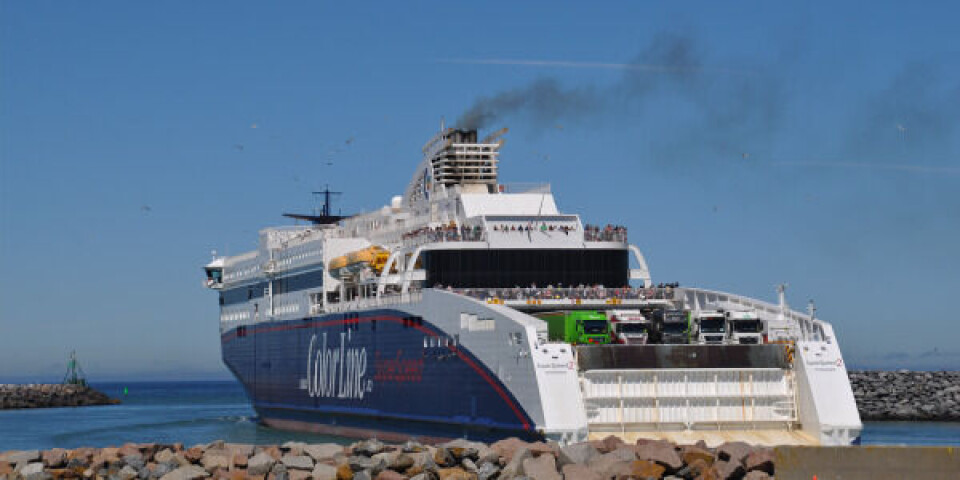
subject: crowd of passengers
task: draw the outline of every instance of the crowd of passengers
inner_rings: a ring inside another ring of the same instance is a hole
[[[594,225],[586,225],[584,229],[584,239],[588,241],[616,241],[627,242],[627,228],[623,226],[607,224],[604,228]]]
[[[563,225],[558,226],[542,224],[538,226],[533,224],[521,225],[510,225],[505,224],[501,225],[493,225],[493,231],[506,232],[529,232],[533,231],[550,232],[557,231],[569,235],[570,231],[575,231],[575,227]]]
[[[678,287],[679,283],[662,283],[650,288],[634,287],[609,288],[601,285],[589,286],[580,285],[573,287],[554,286],[538,287],[534,284],[529,287],[497,288],[456,288],[437,284],[432,288],[443,289],[482,300],[492,299],[515,300],[538,299],[542,300],[561,299],[601,300],[614,298],[626,300],[667,299],[673,299],[673,290]]]
[[[453,221],[448,224],[434,227],[425,226],[405,233],[401,236],[405,240],[421,239],[434,242],[455,241],[483,241],[483,229],[480,225],[470,226],[457,226]],[[627,227],[609,224],[604,227],[589,224],[584,227],[584,240],[589,241],[627,241]],[[571,232],[576,230],[576,226],[564,225],[553,225],[529,223],[525,225],[509,224],[499,224],[492,227],[494,232],[519,232],[523,233],[535,231],[548,232],[561,232],[567,235]]]
[[[404,240],[417,239],[424,239],[428,241],[440,242],[447,241],[481,241],[483,236],[482,227],[478,225],[474,226],[457,226],[453,221],[449,224],[435,227],[422,227],[403,234],[402,237]]]

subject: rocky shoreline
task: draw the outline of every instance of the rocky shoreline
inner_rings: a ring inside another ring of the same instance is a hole
[[[606,439],[564,446],[540,442],[530,443],[512,438],[489,444],[460,440],[434,446],[411,442],[400,445],[388,445],[375,440],[366,440],[352,445],[288,443],[278,446],[260,446],[226,443],[222,441],[186,448],[181,444],[127,444],[120,447],[17,451],[0,453],[0,480],[19,478],[34,480],[70,478],[131,480],[136,479],[185,480],[205,478],[220,479],[304,480],[310,478],[317,480],[518,480],[678,479],[700,478],[761,480],[771,478],[774,473],[774,453],[772,449],[733,441],[709,449],[705,444],[679,445],[663,441],[642,440],[630,445],[613,436]]]
[[[11,384],[0,384],[0,410],[13,409],[89,406],[119,404],[119,400],[112,399],[106,395],[86,385],[46,384],[27,384],[23,385]]]
[[[848,374],[862,421],[960,421],[960,372],[943,371],[929,372],[899,370],[901,371],[849,371]]]

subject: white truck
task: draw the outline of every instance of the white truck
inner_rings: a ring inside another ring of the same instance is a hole
[[[650,338],[650,328],[651,324],[647,318],[638,310],[610,310],[606,312],[607,317],[610,321],[613,332],[613,342],[620,344],[647,344]]]
[[[697,341],[698,344],[724,344],[727,340],[727,320],[722,310],[703,310],[695,313],[694,317],[698,328]]]
[[[751,311],[727,311],[726,315],[728,331],[728,339],[730,344],[758,344],[763,343],[762,338],[764,331],[764,327],[763,323],[755,312]]]

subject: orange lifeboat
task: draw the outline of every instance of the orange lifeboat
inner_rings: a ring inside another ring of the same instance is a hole
[[[367,248],[351,252],[345,255],[333,258],[329,263],[328,268],[331,276],[338,279],[345,275],[355,274],[365,268],[368,267],[379,275],[382,271],[390,255],[389,251],[379,246],[372,246]]]

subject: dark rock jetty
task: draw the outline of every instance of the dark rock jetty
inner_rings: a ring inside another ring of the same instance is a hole
[[[289,442],[279,446],[260,446],[226,443],[222,441],[186,448],[181,444],[127,444],[117,448],[89,448],[0,452],[0,480],[19,478],[34,480],[67,478],[132,480],[136,479],[185,480],[205,478],[217,479],[320,480],[528,480],[725,479],[762,480],[772,478],[774,453],[772,449],[734,442],[709,449],[705,444],[679,446],[665,441],[642,440],[630,445],[613,436],[606,439],[564,446],[539,442],[531,443],[512,438],[489,444],[460,440],[432,446],[411,441],[401,445],[388,445],[374,439],[356,443],[350,446]]]
[[[862,420],[960,421],[960,372],[940,371],[934,372],[902,371],[852,371],[848,372],[860,415]]]
[[[0,410],[13,409],[86,406],[116,404],[120,402],[86,385],[46,384],[30,384],[22,385],[0,384]]]

